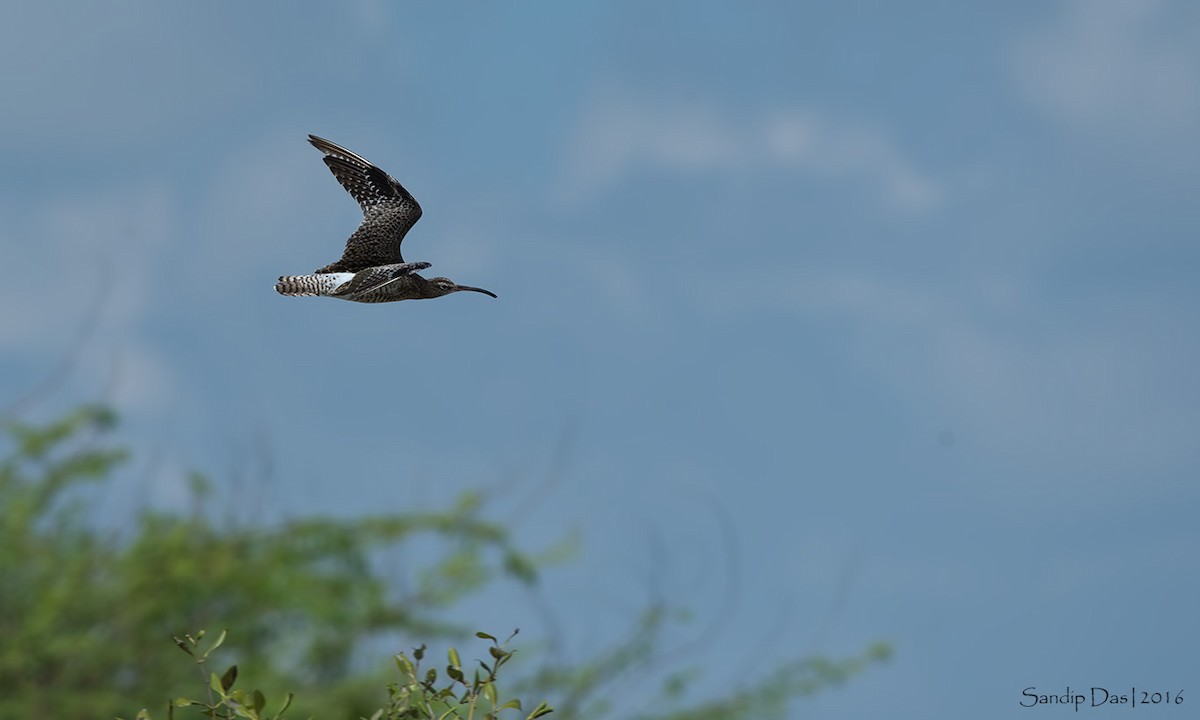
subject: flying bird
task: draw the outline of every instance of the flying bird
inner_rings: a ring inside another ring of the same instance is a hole
[[[359,228],[348,239],[341,258],[307,275],[281,276],[274,287],[279,294],[291,296],[327,296],[356,302],[375,303],[438,297],[460,291],[471,291],[497,297],[493,292],[480,288],[457,284],[445,277],[424,278],[417,272],[432,266],[427,262],[405,262],[401,253],[401,244],[407,232],[421,217],[422,211],[416,200],[396,179],[358,155],[330,141],[310,134],[309,142],[324,153],[324,161],[338,181],[359,204],[364,215]]]

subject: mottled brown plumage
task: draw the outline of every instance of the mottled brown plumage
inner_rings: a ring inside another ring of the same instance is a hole
[[[480,288],[458,285],[447,278],[441,277],[427,279],[410,270],[405,270],[395,265],[367,269],[355,274],[352,280],[337,288],[330,296],[360,302],[370,303],[389,302],[407,299],[424,299],[433,298],[459,291],[474,291],[496,297],[492,292]]]
[[[371,267],[404,262],[400,247],[407,232],[421,218],[422,210],[414,197],[395,179],[360,156],[334,143],[314,135],[309,135],[310,143],[325,154],[324,161],[338,181],[360,205],[364,218],[359,227],[348,240],[342,257],[337,261],[315,271],[316,273],[355,272]]]

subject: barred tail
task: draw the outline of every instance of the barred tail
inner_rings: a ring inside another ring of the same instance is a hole
[[[291,296],[328,296],[352,277],[353,273],[322,273],[318,274],[291,276],[280,276],[275,286],[276,291],[282,295]]]

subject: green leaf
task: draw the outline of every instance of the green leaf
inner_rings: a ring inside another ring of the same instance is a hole
[[[260,690],[256,689],[253,692],[253,698],[251,706],[256,713],[261,713],[266,704],[266,699],[264,694]]]
[[[227,670],[220,680],[221,690],[227,693],[236,680],[238,672],[236,665],[231,665]]]
[[[518,711],[522,710],[522,705],[519,699],[514,698],[507,701],[496,708],[497,712],[509,709],[514,709]]]
[[[187,641],[176,636],[172,636],[172,639],[179,648],[190,656],[194,657],[194,654],[190,646]]]
[[[203,654],[201,658],[206,659],[209,655],[223,644],[227,635],[227,630],[222,630],[218,637]],[[201,632],[201,638],[203,635]]]
[[[273,716],[275,720],[278,720],[290,706],[294,698],[294,694],[290,692],[286,695],[285,701],[282,706],[278,712]]]
[[[458,653],[455,648],[451,647],[448,651],[448,657],[450,662],[452,666],[456,667],[461,667],[461,661],[459,657]]]
[[[446,674],[455,681],[462,682],[464,681],[464,675],[458,667],[451,665],[446,668]]]
[[[419,663],[423,659],[426,646],[427,645],[423,644],[413,650],[413,655],[415,660]]]
[[[553,710],[544,700],[528,715],[526,720],[532,720],[549,714],[553,712]]]
[[[478,630],[475,634],[476,637],[494,642],[496,642],[497,639],[493,636],[487,633]]]

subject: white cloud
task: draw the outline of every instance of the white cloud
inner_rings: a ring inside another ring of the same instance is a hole
[[[894,208],[909,211],[927,210],[937,204],[943,192],[936,182],[919,171],[904,157],[882,131],[870,125],[835,121],[817,114],[793,111],[779,113],[766,120],[759,136],[763,140],[760,155],[766,161],[780,166],[805,170],[833,177],[844,177],[873,184]]]
[[[1012,51],[1012,65],[1018,86],[1034,105],[1073,130],[1117,136],[1142,137],[1150,133],[1191,129],[1200,117],[1200,25],[1194,21],[1195,14],[1187,5],[1148,0],[1076,0],[1065,5],[1052,25],[1020,38]]]
[[[700,294],[694,299],[713,314],[754,312],[763,307],[790,307],[804,317],[833,319],[849,331],[854,359],[865,371],[882,379],[908,406],[920,433],[931,438],[938,430],[952,430],[965,445],[1022,463],[1036,462],[1077,482],[1091,485],[1097,474],[1142,472],[1194,455],[1197,399],[1192,369],[1200,360],[1200,345],[1180,331],[1191,323],[1171,296],[1130,298],[1116,293],[1084,304],[1058,304],[1041,295],[1035,287],[1000,275],[960,273],[958,279],[935,285],[830,268],[764,268],[739,280],[726,276],[727,291],[718,301]],[[1040,481],[1040,475],[1011,479],[1013,485]],[[711,286],[711,280],[691,283],[698,287]]]
[[[772,169],[792,170],[828,179],[840,179],[867,184],[897,211],[923,211],[936,205],[943,193],[938,183],[914,167],[880,128],[805,110],[777,110],[746,122],[735,122],[709,105],[635,100],[611,93],[602,95],[586,112],[572,138],[564,194],[569,202],[577,202],[618,182],[634,171],[657,170],[681,174],[734,173]]]

